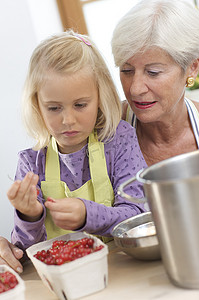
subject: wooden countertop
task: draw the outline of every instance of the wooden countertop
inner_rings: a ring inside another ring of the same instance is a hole
[[[114,242],[109,243],[108,268],[108,286],[103,290],[97,293],[81,298],[83,300],[111,300],[109,299],[119,300],[123,299],[128,300],[149,300],[153,299],[158,300],[199,300],[199,290],[191,290],[179,288],[173,285],[169,280],[166,274],[165,270],[161,261],[139,261],[121,252],[115,247]],[[24,267],[24,271],[21,276],[25,283],[26,287],[25,298],[27,300],[57,300],[58,298],[43,284],[34,267],[30,262]]]

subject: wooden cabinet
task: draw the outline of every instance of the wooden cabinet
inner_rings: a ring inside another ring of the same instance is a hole
[[[82,34],[88,34],[88,32],[83,12],[82,6],[84,3],[84,1],[76,0],[57,0],[58,10],[59,8],[60,15],[64,30],[71,28],[75,31],[76,31]]]

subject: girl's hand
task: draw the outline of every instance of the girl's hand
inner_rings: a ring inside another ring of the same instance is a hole
[[[46,202],[45,201],[45,206],[49,209],[53,220],[56,225],[61,228],[67,230],[75,230],[82,227],[85,224],[86,220],[86,208],[83,201],[77,198],[68,198],[60,199],[56,200],[52,198],[48,198]]]
[[[39,178],[38,175],[35,174],[31,172],[28,172],[22,181],[18,180],[14,182],[10,188],[7,193],[7,195],[12,205],[22,214],[22,218],[27,221],[35,221],[39,219],[43,211],[43,209],[42,205],[37,199],[37,190],[36,186]]]
[[[21,273],[23,270],[23,268],[20,262],[19,261],[23,256],[23,251],[12,244],[6,239],[2,237],[0,237],[0,265],[6,264],[7,265],[8,265],[16,271],[16,272]]]

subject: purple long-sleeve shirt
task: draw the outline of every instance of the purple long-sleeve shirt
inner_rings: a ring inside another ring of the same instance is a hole
[[[135,129],[125,121],[121,120],[117,128],[115,136],[110,142],[105,144],[104,147],[108,173],[112,184],[115,196],[113,207],[108,207],[89,200],[83,199],[87,212],[87,216],[85,226],[80,230],[93,234],[104,236],[109,236],[112,229],[115,225],[127,218],[145,211],[143,204],[135,204],[124,199],[117,195],[117,191],[120,184],[132,177],[141,169],[147,167],[146,163],[141,152],[138,142]],[[68,154],[63,154],[59,153],[61,181],[65,182],[71,191],[77,189],[90,179],[87,145],[80,150],[74,153]],[[18,212],[15,209],[14,221],[15,225],[11,237],[13,243],[24,249],[35,243],[45,240],[47,236],[44,222],[46,214],[46,209],[44,205],[44,212],[40,220],[35,222],[28,222],[20,219]],[[45,165],[46,149],[35,151],[31,149],[27,149],[19,152],[19,159],[15,179],[22,180],[29,170],[39,175],[38,187],[42,186],[40,182],[45,180]],[[143,197],[143,186],[136,181],[128,186],[125,190],[128,194],[134,197],[139,198]],[[43,204],[44,200],[41,191],[37,199]]]

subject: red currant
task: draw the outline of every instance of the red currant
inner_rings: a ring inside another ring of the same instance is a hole
[[[15,275],[8,271],[7,271],[0,273],[0,293],[2,293],[9,290],[14,288],[18,283],[18,281]]]
[[[61,265],[64,263],[69,262],[87,255],[100,250],[105,246],[101,245],[96,247],[94,247],[94,240],[91,238],[82,238],[84,239],[76,240],[71,240],[67,241],[61,240],[55,240],[53,243],[51,248],[46,251],[44,250],[39,251],[33,256],[35,257],[41,261],[49,265]]]

